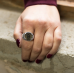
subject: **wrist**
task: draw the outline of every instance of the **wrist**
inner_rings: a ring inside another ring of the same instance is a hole
[[[25,6],[25,8],[32,5],[50,5],[57,6],[57,0],[24,0]]]

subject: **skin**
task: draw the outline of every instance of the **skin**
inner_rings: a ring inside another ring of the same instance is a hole
[[[52,55],[56,54],[56,53],[58,50],[58,48],[61,42],[61,36],[62,38],[61,31],[61,25],[59,13],[56,7],[55,6],[45,5],[31,5],[33,6],[28,6],[23,12],[18,19],[16,24],[14,32],[14,36],[15,40],[19,39],[20,40],[20,44],[19,47],[21,47],[22,51],[22,60],[25,60],[36,61],[37,59],[42,60],[49,54],[53,54]],[[30,32],[34,34],[34,40],[32,41],[26,41],[22,39],[22,34],[26,32]]]

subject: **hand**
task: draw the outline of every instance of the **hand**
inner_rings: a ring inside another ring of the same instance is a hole
[[[36,61],[36,63],[40,63],[45,57],[49,58],[53,56],[58,50],[58,48],[61,42],[61,26],[59,14],[57,8],[55,6],[45,5],[34,5],[32,6],[28,6],[23,12],[18,19],[16,25],[14,33],[14,37],[17,43],[18,43],[17,45],[22,48],[22,60],[25,62],[29,60],[30,61]],[[33,33],[35,37],[34,36],[34,41],[26,41],[22,39],[22,34],[26,32],[30,32]]]

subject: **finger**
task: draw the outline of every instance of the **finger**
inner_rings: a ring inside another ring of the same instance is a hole
[[[31,54],[30,61],[32,61],[36,60],[36,59],[40,53],[42,48],[42,46],[44,35],[44,31],[43,31],[40,29],[36,29],[35,32],[35,36],[33,48]]]
[[[42,47],[42,51],[40,55],[38,57],[36,61],[37,63],[37,60],[43,60],[45,57],[49,52],[52,48],[53,44],[53,30],[52,29],[48,29],[44,37],[43,46]]]
[[[61,28],[59,27],[57,27],[54,33],[54,43],[52,48],[49,53],[48,52],[47,58],[51,58],[52,56],[52,55],[56,54],[56,53],[58,50],[59,46],[61,42],[61,36],[62,38],[61,33]]]
[[[22,24],[21,17],[19,17],[16,23],[16,24],[13,36],[14,36],[14,38],[16,41],[17,46],[20,47],[21,47],[21,43],[22,35]]]
[[[33,41],[27,41],[23,39],[22,40],[22,59],[24,62],[28,60],[29,60],[30,55],[33,45]],[[30,32],[34,34],[34,29],[32,25],[30,24],[33,24],[26,21],[23,21],[23,25],[22,30],[23,28],[23,33]]]

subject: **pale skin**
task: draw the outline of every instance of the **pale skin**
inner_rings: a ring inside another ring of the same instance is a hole
[[[60,45],[62,36],[61,31],[61,25],[59,13],[56,7],[57,6],[45,5],[31,5],[33,6],[28,6],[23,12],[18,19],[16,24],[14,32],[14,36],[15,40],[19,39],[20,40],[20,44],[19,46],[22,50],[22,60],[27,60],[32,61],[41,60],[41,61],[50,54],[53,55],[57,53],[59,46]],[[26,32],[30,32],[34,34],[34,40],[32,41],[26,41],[22,39],[22,34]]]

